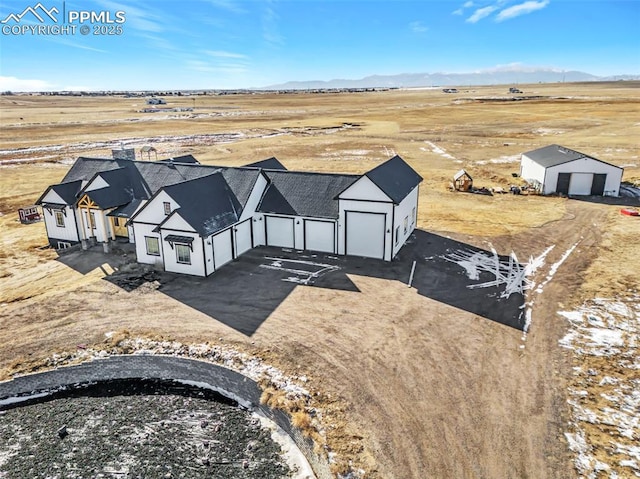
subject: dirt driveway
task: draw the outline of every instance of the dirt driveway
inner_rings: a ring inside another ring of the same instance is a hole
[[[574,477],[562,433],[566,411],[564,382],[569,366],[557,342],[566,329],[555,313],[559,304],[580,281],[579,275],[588,265],[599,239],[599,226],[606,213],[600,205],[571,202],[566,218],[538,228],[534,234],[484,239],[419,232],[394,263],[352,258],[304,255],[265,248],[257,249],[205,280],[165,274],[152,275],[137,284],[122,280],[136,274],[122,263],[128,258],[114,256],[110,267],[97,258],[94,266],[115,273],[73,288],[3,305],[0,321],[5,339],[0,346],[3,368],[34,357],[29,351],[48,351],[102,342],[107,331],[126,329],[135,334],[159,334],[183,341],[220,341],[257,352],[285,370],[308,375],[312,389],[343,400],[346,408],[326,412],[327,438],[339,453],[352,453],[355,463],[381,478],[463,477],[486,478],[509,477]],[[501,300],[499,287],[471,290],[467,286],[491,279],[483,273],[473,281],[464,267],[442,258],[453,251],[463,250],[488,253],[493,245],[504,263],[513,249],[521,259],[539,255],[554,244],[534,278],[541,285],[572,245],[576,254],[569,255],[541,293],[530,294],[532,326],[524,341],[520,308],[525,298],[517,294]],[[406,285],[414,258],[418,262],[412,289]]]

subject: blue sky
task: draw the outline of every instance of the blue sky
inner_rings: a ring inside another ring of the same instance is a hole
[[[375,74],[462,72],[508,68],[542,67],[563,70],[579,70],[597,75],[640,74],[640,0],[609,1],[589,0],[524,0],[418,1],[368,0],[340,1],[212,0],[186,1],[39,0],[45,9],[57,8],[58,25],[76,26],[75,34],[52,35],[15,34],[16,28],[54,24],[50,19],[41,22],[29,12],[17,22],[9,17],[0,38],[0,91],[83,89],[91,90],[238,88],[258,87],[294,80],[356,79]],[[70,23],[64,12],[108,12],[112,21],[118,11],[124,12],[124,23]],[[0,1],[0,21],[29,7],[36,7],[38,0]],[[121,35],[93,35],[95,27],[122,27]],[[91,28],[89,35],[82,35],[79,30],[83,25]]]

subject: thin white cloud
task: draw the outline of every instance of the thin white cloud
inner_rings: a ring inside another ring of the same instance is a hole
[[[523,3],[509,7],[503,10],[497,15],[496,20],[498,22],[514,18],[518,16],[525,15],[544,8],[549,4],[549,0],[536,1],[534,0],[530,0]]]
[[[161,32],[166,30],[164,23],[169,20],[154,13],[154,9],[149,7],[141,8],[132,4],[127,4],[110,0],[97,0],[97,3],[109,10],[116,11],[125,11],[125,21],[123,25],[125,31],[130,27],[136,30],[147,32]]]
[[[420,21],[414,21],[409,24],[410,29],[415,33],[423,33],[428,31],[428,27],[425,25]]]
[[[261,19],[262,24],[263,38],[265,42],[271,45],[281,45],[284,43],[284,39],[279,32],[277,22],[279,17],[275,9],[271,6],[273,2],[269,1],[263,12]]]
[[[467,1],[459,8],[452,12],[453,15],[463,15],[465,9],[473,7],[475,5],[473,1]]]
[[[225,51],[215,50],[205,50],[204,53],[210,56],[217,58],[228,58],[245,59],[248,57],[247,56],[243,54]]]
[[[220,9],[226,10],[230,12],[238,14],[243,14],[248,12],[240,6],[237,2],[230,0],[208,0],[212,5]]]
[[[47,81],[38,79],[22,79],[11,76],[0,76],[0,91],[30,92],[33,91],[47,91],[55,89],[55,86]]]
[[[243,64],[229,63],[214,64],[200,60],[188,60],[186,63],[188,69],[199,72],[206,73],[242,74],[243,73],[247,73],[249,70],[247,66]]]
[[[468,23],[476,23],[482,19],[490,15],[497,10],[497,6],[488,6],[481,8],[477,9],[466,21]]]
[[[80,41],[74,41],[61,36],[50,36],[45,38],[47,39],[45,40],[60,44],[70,47],[100,53],[108,53],[108,51],[92,47],[84,44]]]

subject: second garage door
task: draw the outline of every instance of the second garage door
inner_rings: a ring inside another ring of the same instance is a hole
[[[346,211],[346,254],[351,255],[375,258],[384,259],[385,239],[385,229],[386,215],[383,213],[370,213]]]
[[[306,250],[333,253],[335,253],[335,222],[331,221],[321,221],[304,219],[304,249]]]
[[[294,248],[294,219],[290,218],[269,216],[265,216],[266,228],[266,242],[267,246],[274,246],[279,247]]]

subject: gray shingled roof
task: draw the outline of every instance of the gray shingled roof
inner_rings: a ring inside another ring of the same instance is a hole
[[[264,194],[258,207],[258,212],[313,217],[338,218],[338,202],[335,197],[358,179],[360,175],[345,175],[282,171],[267,171],[266,174],[271,182]]]
[[[74,204],[76,200],[77,193],[82,189],[82,183],[81,179],[76,181],[69,181],[69,182],[52,185],[45,190],[45,191],[35,203],[37,205],[42,204],[42,201],[49,191],[52,190],[56,192],[67,204]]]
[[[163,191],[175,200],[181,207],[173,214],[178,214],[204,238],[238,221],[241,214],[241,205],[221,173],[215,173],[208,176],[190,180],[163,188]],[[173,215],[169,215],[166,221]]]
[[[400,156],[396,155],[382,164],[366,173],[365,175],[385,193],[394,203],[399,204],[423,179],[420,175],[407,164]]]
[[[219,168],[222,174],[231,189],[240,203],[242,208],[243,209],[256,182],[261,172],[258,170],[231,168]]]
[[[132,181],[130,168],[118,168],[120,169],[111,170],[97,174],[107,182],[109,186],[85,192],[101,209],[108,209],[113,207],[125,205],[131,202],[134,198],[134,188],[132,185]]]
[[[546,168],[555,166],[584,158],[586,158],[613,166],[618,167],[597,159],[585,154],[556,144],[552,144],[538,149],[523,153],[526,156],[536,163]]]
[[[276,157],[271,157],[271,158],[259,161],[251,164],[245,165],[245,167],[250,168],[259,168],[273,170],[288,170]]]
[[[134,213],[143,200],[139,199],[135,199],[130,202],[115,209],[108,213],[107,216],[110,216],[124,218],[131,218]]]

